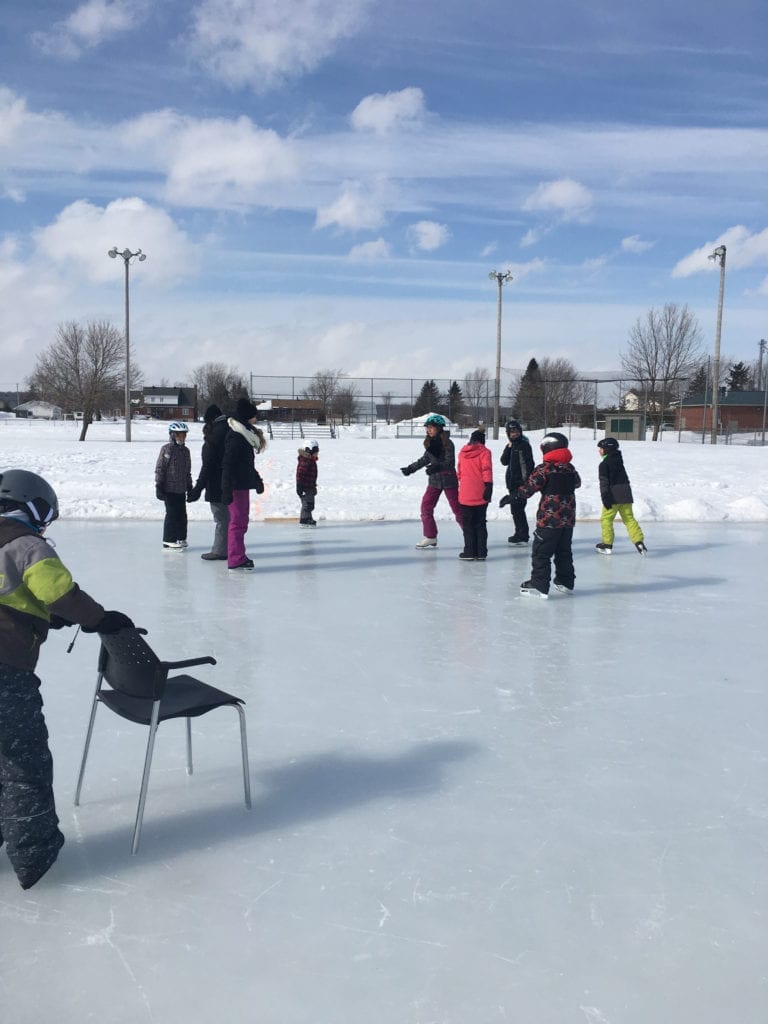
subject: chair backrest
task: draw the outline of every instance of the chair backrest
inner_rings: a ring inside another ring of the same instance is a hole
[[[157,700],[162,697],[167,675],[167,670],[142,636],[142,631],[136,628],[126,628],[114,634],[100,635],[101,643],[98,667],[100,672],[112,688],[135,697]]]

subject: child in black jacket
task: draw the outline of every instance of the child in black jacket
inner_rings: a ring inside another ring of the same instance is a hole
[[[601,517],[601,529],[602,541],[596,545],[597,552],[607,555],[611,555],[614,539],[614,521],[617,514],[620,516],[637,551],[642,555],[647,555],[643,531],[634,516],[632,507],[633,497],[630,482],[623,463],[618,441],[612,437],[607,437],[598,442],[597,446],[600,451],[602,458],[599,468],[599,483],[603,509]]]
[[[508,544],[521,545],[529,542],[529,526],[525,511],[526,499],[522,498],[512,505],[511,496],[527,480],[534,468],[534,460],[530,443],[523,433],[521,424],[516,419],[509,419],[506,425],[508,441],[500,456],[500,461],[506,468],[505,482],[509,493],[500,500],[499,508],[509,504],[514,526],[514,534],[508,538]]]

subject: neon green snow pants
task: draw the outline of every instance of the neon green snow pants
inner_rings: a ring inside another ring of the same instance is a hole
[[[634,544],[644,540],[644,535],[640,526],[634,517],[631,503],[614,504],[610,509],[603,508],[601,520],[602,543],[612,545],[614,540],[614,520],[618,513],[627,530],[630,539]]]

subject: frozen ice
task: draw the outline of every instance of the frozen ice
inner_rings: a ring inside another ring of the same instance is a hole
[[[219,664],[197,670],[200,677],[247,699],[253,809],[243,807],[237,717],[227,708],[193,721],[194,775],[186,776],[183,724],[160,726],[139,854],[129,854],[146,732],[99,709],[80,808],[71,803],[95,678],[97,639],[81,635],[68,656],[69,631],[52,634],[39,665],[55,763],[57,804],[67,842],[49,875],[24,893],[0,850],[0,1006],[8,1024],[257,1021],[261,1024],[518,1024],[717,1024],[766,1020],[766,789],[765,582],[768,566],[764,523],[643,523],[650,556],[639,558],[619,523],[613,558],[597,557],[598,523],[579,522],[575,534],[576,591],[539,602],[520,597],[518,584],[529,576],[530,548],[507,546],[509,519],[491,523],[489,561],[463,564],[458,526],[442,520],[437,550],[415,551],[419,522],[322,523],[312,532],[290,524],[253,524],[246,539],[257,570],[241,577],[199,557],[211,544],[212,522],[193,521],[187,552],[164,551],[159,522],[64,520],[49,531],[80,584],[105,604],[131,613],[162,658],[213,653]]]

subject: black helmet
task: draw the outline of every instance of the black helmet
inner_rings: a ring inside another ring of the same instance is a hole
[[[505,428],[508,436],[513,429],[522,434],[523,430],[521,425],[519,421],[513,418],[507,420],[506,426]]]
[[[554,432],[549,432],[544,437],[540,445],[541,451],[545,454],[555,450],[568,448],[568,440],[562,433]]]
[[[44,527],[57,518],[59,514],[57,497],[52,487],[41,477],[31,472],[23,470],[7,470],[0,473],[0,512],[19,510],[27,513],[33,524],[38,527]]]
[[[619,443],[614,437],[606,437],[597,442],[597,447],[606,452],[619,451]]]

